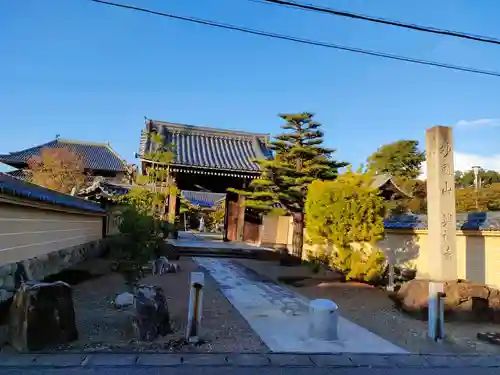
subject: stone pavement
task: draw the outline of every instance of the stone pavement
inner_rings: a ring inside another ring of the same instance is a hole
[[[278,369],[280,374],[287,368],[328,369],[342,369],[346,370],[355,369],[395,369],[404,370],[406,375],[410,369],[431,370],[453,370],[457,373],[465,369],[478,370],[483,374],[490,369],[500,373],[500,356],[459,355],[379,354],[288,354],[273,353],[267,354],[245,354],[241,353],[227,354],[112,354],[103,353],[87,354],[70,353],[64,354],[26,354],[0,355],[0,374],[5,374],[10,370],[16,369],[26,373],[37,370],[43,373],[44,369],[59,369],[64,370],[77,369],[121,368],[124,372],[128,368],[180,368],[215,367],[220,369],[253,368],[261,374],[260,370],[271,369]]]
[[[254,331],[272,352],[291,353],[338,353],[342,352],[353,353],[406,353],[406,350],[397,346],[368,330],[340,316],[338,320],[338,341],[325,341],[311,338],[308,331],[309,321],[309,300],[287,288],[265,279],[246,268],[228,259],[221,259],[194,257],[193,259],[206,270],[218,283],[223,294],[246,320]]]

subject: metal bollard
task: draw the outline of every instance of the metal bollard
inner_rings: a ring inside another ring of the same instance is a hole
[[[327,341],[333,341],[338,340],[338,306],[333,301],[326,299],[317,299],[310,302],[309,307],[309,334],[311,338]]]

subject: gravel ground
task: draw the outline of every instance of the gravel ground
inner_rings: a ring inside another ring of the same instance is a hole
[[[201,329],[202,344],[195,346],[184,343],[187,316],[189,291],[188,282],[191,271],[202,271],[190,258],[182,258],[177,262],[181,269],[181,273],[158,276],[146,276],[141,283],[161,286],[167,298],[174,333],[151,343],[133,341],[130,328],[130,311],[116,309],[111,303],[117,294],[127,290],[120,275],[112,273],[74,285],[74,301],[80,340],[52,350],[59,351],[142,351],[209,352],[268,352],[268,349],[224,296],[219,292],[217,283],[206,273],[203,301],[203,313]],[[0,342],[6,342],[6,326],[0,328]],[[103,265],[95,262],[89,266],[95,268]],[[13,350],[4,344],[3,351]]]
[[[445,327],[445,332],[448,337],[444,342],[436,343],[427,338],[427,322],[417,320],[395,309],[392,302],[384,290],[357,283],[323,282],[310,282],[301,287],[295,287],[288,285],[289,288],[309,298],[329,298],[338,304],[342,316],[355,323],[404,348],[413,353],[467,353],[500,354],[500,347],[482,342],[476,339],[477,332],[500,331],[500,325],[463,322],[446,322]],[[304,277],[307,272],[313,276],[305,267],[281,267],[275,262],[269,262],[241,259],[236,262],[268,278],[275,280],[283,276],[294,276],[294,268],[297,276]]]

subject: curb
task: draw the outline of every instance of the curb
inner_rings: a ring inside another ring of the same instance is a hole
[[[357,368],[361,367],[374,368],[500,368],[500,356],[462,355],[391,354],[354,354],[350,353],[338,354],[297,354],[283,353],[261,354],[247,354],[243,353],[233,354],[214,353],[210,354],[174,354],[170,353],[162,354],[111,354],[95,353],[89,354],[81,353],[69,353],[65,354],[26,354],[0,355],[0,368],[69,368],[82,367],[86,368],[103,367],[175,367],[182,366],[227,367],[297,367],[346,368]]]

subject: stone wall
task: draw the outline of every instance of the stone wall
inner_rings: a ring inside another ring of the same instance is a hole
[[[0,303],[13,296],[16,289],[15,285],[16,275],[18,271],[18,267],[23,267],[29,280],[42,280],[48,276],[56,274],[87,259],[101,255],[104,249],[100,240],[96,240],[57,251],[52,252],[17,262],[4,264],[0,266]]]
[[[103,235],[103,221],[104,213],[82,210],[17,198],[0,197],[0,242],[0,301],[8,299],[15,290],[15,274],[20,264],[25,268],[28,278],[35,280],[41,280],[50,275],[57,273],[90,257],[98,255],[101,249],[99,245]]]

